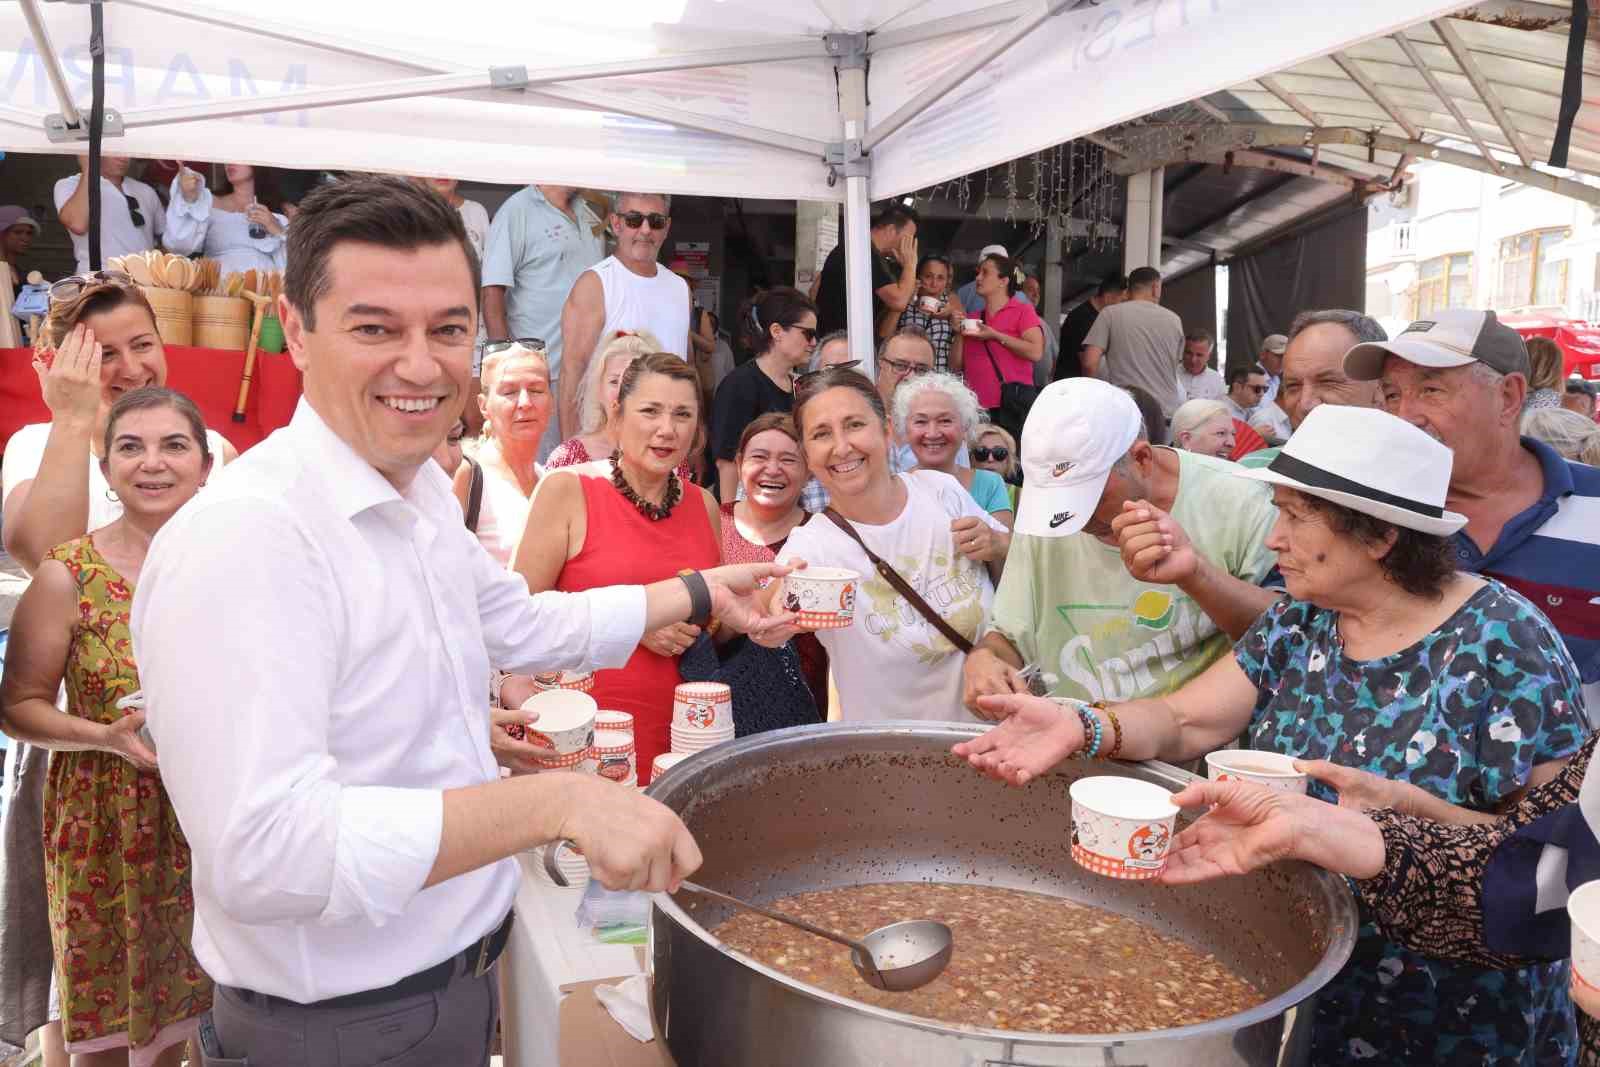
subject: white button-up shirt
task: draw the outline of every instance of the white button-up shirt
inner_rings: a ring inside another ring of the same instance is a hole
[[[440,847],[444,790],[496,781],[499,772],[489,746],[489,671],[622,667],[644,631],[645,597],[639,586],[530,596],[523,578],[494,563],[467,529],[444,472],[427,462],[403,495],[362,459],[302,400],[291,423],[223,471],[160,530],[142,570],[131,614],[134,646],[162,775],[194,854],[195,955],[215,981],[306,1002],[384,986],[450,957],[499,925],[511,906],[519,878],[509,859],[423,889]]]

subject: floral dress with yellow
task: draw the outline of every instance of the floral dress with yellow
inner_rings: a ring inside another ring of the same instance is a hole
[[[142,771],[116,754],[99,751],[52,752],[45,798],[46,889],[65,1036],[70,1051],[81,1053],[129,1047],[131,1067],[145,1067],[162,1051],[191,1037],[212,1002],[212,983],[195,959],[191,942],[194,916],[190,850],[158,774]],[[78,589],[78,613],[65,671],[69,713],[109,725],[126,713],[116,703],[140,690],[129,627],[133,588],[97,551],[91,535],[61,545],[47,555],[68,567]]]

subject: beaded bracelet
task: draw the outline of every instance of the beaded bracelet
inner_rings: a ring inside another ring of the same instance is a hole
[[[1094,714],[1092,710],[1079,704],[1076,709],[1082,723],[1086,740],[1086,744],[1079,754],[1085,759],[1098,759],[1103,740],[1103,727],[1098,716]]]
[[[1097,701],[1089,706],[1104,712],[1112,725],[1114,738],[1112,747],[1109,752],[1104,755],[1106,759],[1115,759],[1120,754],[1123,744],[1123,732],[1119,717],[1109,706],[1102,701]]]

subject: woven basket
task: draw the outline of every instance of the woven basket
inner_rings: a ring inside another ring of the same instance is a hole
[[[157,287],[139,286],[141,291],[149,302],[154,312],[158,333],[164,344],[187,346],[193,344],[193,307],[194,299],[188,291]]]
[[[193,300],[193,344],[200,347],[241,351],[248,345],[251,323],[251,302],[240,297],[196,296]]]

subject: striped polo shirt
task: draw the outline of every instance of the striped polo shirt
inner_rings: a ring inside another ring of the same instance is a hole
[[[1488,553],[1481,552],[1463,530],[1455,535],[1455,544],[1461,568],[1493,577],[1521,593],[1547,616],[1562,636],[1581,674],[1590,729],[1600,717],[1600,468],[1569,462],[1544,443],[1524,436],[1521,443],[1539,459],[1543,476],[1543,493],[1533,505],[1510,520]]]

